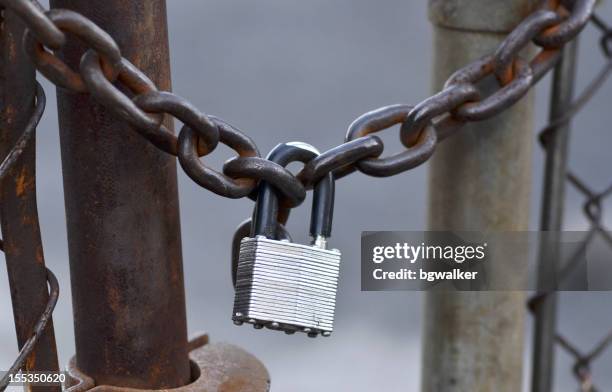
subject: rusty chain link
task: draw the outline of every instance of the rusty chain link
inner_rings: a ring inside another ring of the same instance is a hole
[[[239,198],[251,195],[258,181],[264,179],[274,184],[285,196],[287,205],[295,206],[303,200],[302,194],[327,173],[332,172],[339,178],[357,170],[372,176],[381,177],[391,176],[413,168],[427,161],[434,152],[436,145],[468,122],[484,120],[501,112],[519,100],[558,60],[560,48],[579,33],[591,16],[595,0],[576,0],[569,9],[560,0],[547,0],[515,28],[492,54],[479,59],[459,70],[449,78],[443,90],[413,107],[404,104],[387,106],[364,114],[350,125],[344,143],[325,152],[311,161],[296,175],[261,157],[254,142],[239,130],[223,120],[204,114],[186,100],[168,92],[160,91],[150,79],[121,55],[120,49],[113,38],[84,16],[70,10],[56,9],[44,12],[35,0],[0,0],[0,6],[9,7],[22,17],[28,27],[24,40],[24,47],[41,73],[59,87],[78,93],[86,93],[121,116],[138,132],[161,150],[176,156],[186,173],[199,185],[221,196]],[[66,42],[68,34],[75,36],[88,48],[82,57],[78,72],[69,68],[58,56]],[[382,131],[396,124],[401,125],[400,140],[407,150],[381,159],[384,148],[383,140],[371,134]],[[227,161],[220,172],[208,167],[199,158],[214,151],[219,142],[235,150],[238,156]],[[477,83],[490,76],[497,78],[499,89],[484,97]],[[166,114],[184,123],[177,137],[162,124]],[[519,54],[532,42],[541,47],[541,51],[529,62]],[[117,81],[124,89],[115,87]]]

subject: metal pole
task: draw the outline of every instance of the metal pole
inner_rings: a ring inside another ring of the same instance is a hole
[[[431,230],[519,231],[528,229],[528,215],[531,165],[532,129],[532,96],[528,95],[510,109],[489,120],[471,124],[439,146],[431,161],[429,191],[429,226]],[[522,292],[430,292],[425,295],[422,391],[516,391],[522,388],[523,332],[525,296]],[[531,11],[537,2],[528,0],[429,0],[430,19],[434,26],[434,89],[439,90],[452,72],[473,60],[492,52],[510,30]]]
[[[46,307],[49,297],[44,259],[37,212],[35,166],[35,138],[33,135],[27,146],[10,170],[1,185],[0,216],[13,310],[19,348],[32,336],[35,325]],[[3,10],[0,22],[0,159],[4,159],[23,132],[34,111],[36,88],[34,67],[21,49],[21,39],[25,28],[20,19],[9,10]],[[26,361],[23,371],[58,371],[58,363],[53,326],[51,319]],[[29,390],[40,392],[60,391],[59,386],[30,386]]]
[[[175,158],[160,151],[135,132],[120,118],[85,95],[58,90],[58,102],[73,303],[75,319],[76,366],[99,384],[146,389],[170,388],[187,384],[190,380],[180,232]],[[88,17],[105,30],[116,40],[124,56],[142,70],[163,90],[170,90],[170,71],[165,0],[134,1],[114,0],[51,0],[52,7],[72,9]],[[76,39],[71,40],[62,54],[67,63],[77,69],[83,48]]]
[[[541,216],[541,231],[551,231],[550,235],[559,236],[562,229],[563,210],[566,178],[566,167],[570,122],[568,121],[552,129],[546,138],[545,149],[546,157]],[[557,296],[555,292],[543,293],[535,302],[534,312],[535,318],[534,335],[532,383],[532,392],[551,392],[553,385],[554,351],[556,328],[556,318]],[[571,106],[574,86],[575,70],[578,41],[576,39],[564,47],[561,60],[554,69],[549,119],[553,122],[564,114]],[[540,280],[544,280],[548,277],[556,275],[555,263],[545,262],[549,260],[554,261],[558,260],[559,248],[544,244],[541,251],[541,262],[538,273]],[[544,238],[552,240],[549,236]]]

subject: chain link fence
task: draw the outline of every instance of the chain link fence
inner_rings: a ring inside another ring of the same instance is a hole
[[[598,187],[590,183],[576,171],[569,167],[566,174],[566,182],[583,197],[582,214],[588,223],[588,227],[583,239],[571,253],[562,256],[560,276],[567,276],[577,266],[586,249],[598,239],[602,240],[609,248],[610,259],[612,259],[612,236],[609,231],[604,225],[604,206],[606,199],[612,195],[612,183],[604,187]],[[540,141],[544,146],[559,126],[566,124],[592,100],[600,88],[605,85],[612,71],[612,54],[610,46],[612,42],[612,31],[609,25],[596,14],[592,14],[591,23],[601,32],[600,45],[605,62],[601,69],[592,79],[570,107],[563,115],[552,121],[540,132]],[[593,362],[599,358],[612,344],[612,328],[592,347],[581,348],[573,342],[572,337],[563,334],[561,326],[556,327],[555,343],[573,358],[572,372],[578,383],[581,392],[594,392],[603,390],[597,387],[591,370]],[[529,307],[533,310],[537,302],[544,296],[535,296],[530,301]]]

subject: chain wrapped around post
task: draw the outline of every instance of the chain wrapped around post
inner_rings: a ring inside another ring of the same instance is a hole
[[[559,48],[578,34],[590,18],[596,0],[576,0],[569,9],[560,0],[547,0],[512,31],[495,52],[464,67],[449,78],[444,90],[413,107],[404,104],[387,106],[364,114],[352,123],[342,144],[325,152],[307,164],[300,173],[294,175],[261,158],[254,142],[236,128],[223,120],[204,114],[186,100],[168,92],[159,91],[151,80],[122,56],[114,39],[84,16],[69,10],[55,9],[46,12],[33,0],[0,0],[0,5],[14,9],[30,27],[24,38],[24,46],[41,73],[59,87],[78,93],[90,93],[96,100],[122,116],[134,129],[163,151],[177,156],[185,172],[201,186],[224,197],[237,198],[251,195],[258,181],[264,180],[295,190],[287,192],[285,203],[292,205],[301,202],[299,195],[330,171],[340,178],[356,170],[377,177],[391,176],[413,168],[428,160],[438,143],[457,131],[467,122],[484,120],[501,112],[519,100],[558,60]],[[71,69],[55,55],[66,44],[67,35],[75,36],[89,48],[83,55],[78,72]],[[385,148],[381,139],[371,134],[385,129],[395,124],[401,124],[400,139],[407,151],[385,158],[379,158]],[[219,142],[235,150],[239,156],[228,161],[220,172],[203,165],[199,158],[212,152]],[[161,125],[164,115],[174,116],[185,123],[177,137]],[[477,83],[490,76],[496,77],[499,85],[498,90],[483,98]],[[532,42],[541,47],[541,51],[531,60],[522,59],[519,53]],[[114,86],[115,81],[126,87],[121,90]]]

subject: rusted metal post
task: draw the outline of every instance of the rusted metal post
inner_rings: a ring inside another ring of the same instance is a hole
[[[58,90],[59,116],[75,329],[77,367],[100,385],[153,389],[175,387],[187,384],[190,380],[178,203],[175,158],[160,151],[135,132],[120,118],[87,96]],[[113,0],[51,0],[52,7],[74,10],[88,17],[105,30],[116,40],[124,56],[142,70],[163,90],[170,90],[170,71],[165,0],[135,1]],[[75,40],[70,40],[62,54],[67,63],[76,68],[84,48]]]
[[[20,348],[33,333],[34,328],[48,302],[47,276],[42,248],[36,200],[35,161],[35,140],[33,135],[28,145],[8,173],[1,185],[0,217],[2,228],[4,250],[6,259],[18,344]],[[2,10],[0,21],[0,159],[4,159],[24,130],[34,111],[36,90],[34,67],[21,49],[21,39],[25,27],[19,18],[9,10]],[[58,364],[53,326],[51,320],[27,360],[23,371],[58,371]],[[60,391],[58,386],[31,386],[29,390],[36,391]]]
[[[510,109],[492,119],[467,125],[461,132],[440,144],[431,162],[429,192],[429,228],[434,230],[519,231],[528,229],[528,217],[532,140],[532,97],[528,95]],[[440,391],[516,391],[522,389],[523,331],[525,296],[523,292],[432,292],[426,293],[423,354],[422,389],[427,392]],[[532,10],[536,2],[531,0],[429,0],[430,19],[434,26],[434,90],[438,91],[453,71],[475,59],[492,52],[510,30]]]
[[[562,229],[563,212],[566,178],[566,168],[570,127],[569,121],[553,129],[551,133],[547,135],[545,144],[546,158],[543,193],[542,192],[541,231],[552,231],[551,235],[559,237]],[[545,293],[535,301],[534,312],[535,317],[533,358],[532,387],[532,392],[549,392],[553,390],[554,351],[556,329],[556,318],[557,296],[555,292]],[[553,78],[553,85],[551,93],[550,121],[553,122],[564,114],[572,105],[578,37],[564,47],[561,60],[554,69]],[[539,280],[543,281],[558,273],[553,263],[541,262],[539,269]],[[541,260],[558,260],[559,254],[559,248],[544,243],[541,252]],[[547,235],[548,241],[553,239]],[[548,254],[542,252],[553,252]]]

